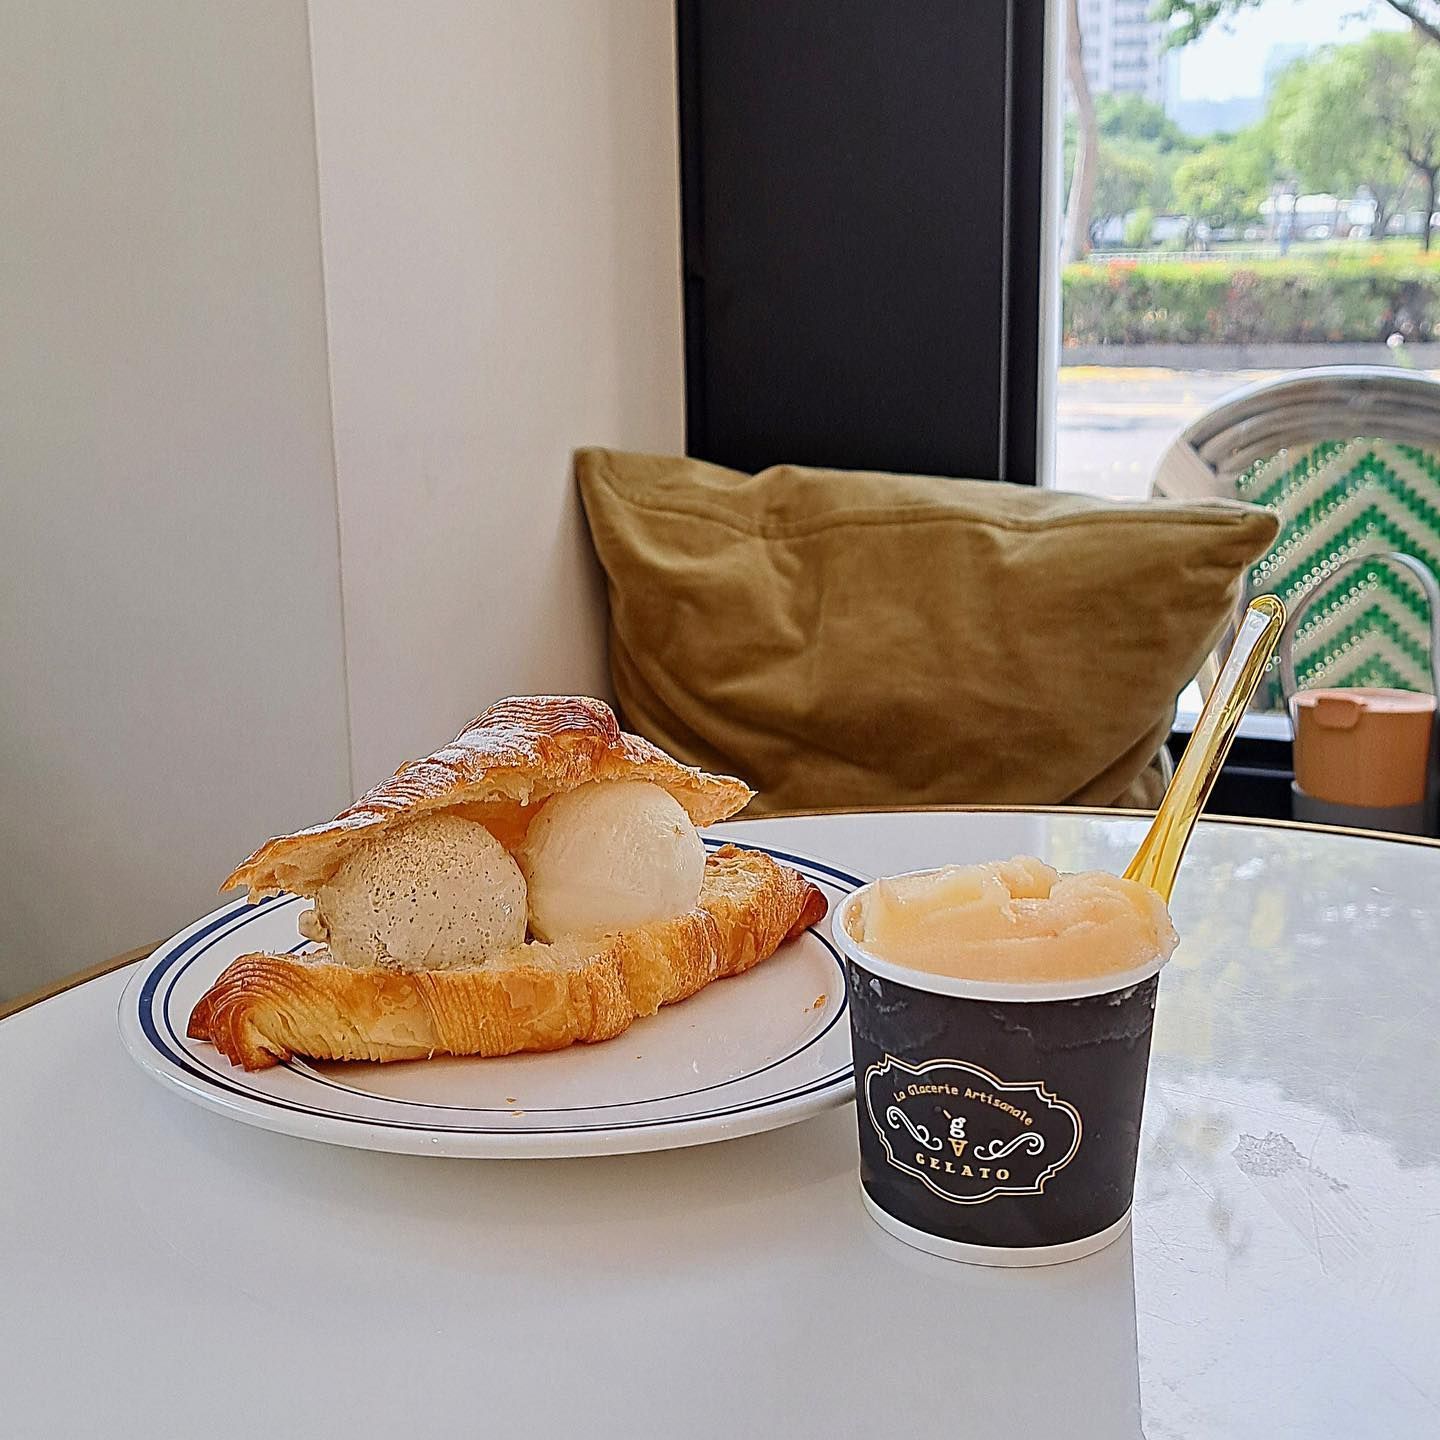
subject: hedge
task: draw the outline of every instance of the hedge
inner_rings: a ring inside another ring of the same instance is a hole
[[[1412,255],[1401,258],[1373,257],[1231,263],[1223,261],[1120,261],[1075,264],[1065,268],[1063,278],[1065,343],[1072,345],[1169,343],[1254,344],[1386,341],[1395,332],[1412,341],[1440,338],[1440,261]]]

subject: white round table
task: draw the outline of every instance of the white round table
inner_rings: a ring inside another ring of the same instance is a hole
[[[1205,823],[1194,841],[1173,908],[1183,944],[1163,976],[1132,1232],[1090,1259],[1038,1271],[992,1271],[929,1258],[888,1237],[866,1218],[859,1200],[853,1106],[785,1130],[692,1150],[599,1159],[489,1163],[335,1149],[247,1128],[187,1104],[145,1078],[123,1053],[113,1014],[127,971],[90,982],[0,1023],[0,1435],[21,1438],[337,1435],[842,1437],[876,1435],[1129,1437],[1172,1438],[1440,1435],[1440,847],[1235,823]],[[1123,867],[1144,822],[1091,814],[947,812],[783,819],[720,828],[872,874],[1031,851],[1066,869]]]

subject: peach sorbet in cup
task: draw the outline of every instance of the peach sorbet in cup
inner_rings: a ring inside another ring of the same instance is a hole
[[[850,935],[874,956],[899,966],[958,979],[1009,984],[1086,980],[1134,970],[1172,954],[1177,938],[1163,899],[1148,887],[1101,871],[1064,875],[1035,857],[1021,856],[1007,861],[939,869],[876,881],[849,917]]]

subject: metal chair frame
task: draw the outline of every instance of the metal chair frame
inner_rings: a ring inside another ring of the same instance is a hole
[[[1160,459],[1152,484],[1153,495],[1176,499],[1235,498],[1237,480],[1252,465],[1288,449],[1312,447],[1325,441],[1368,437],[1440,451],[1440,381],[1422,373],[1390,367],[1330,366],[1298,371],[1239,389],[1180,431]],[[1235,620],[1197,678],[1203,693],[1208,693],[1218,673],[1218,656],[1228,651],[1239,616],[1238,608]]]

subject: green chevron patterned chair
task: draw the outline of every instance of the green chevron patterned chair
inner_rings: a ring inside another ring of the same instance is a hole
[[[1232,497],[1272,507],[1282,522],[1276,544],[1250,571],[1246,597],[1271,590],[1289,603],[1322,587],[1296,635],[1295,660],[1300,686],[1382,686],[1429,690],[1429,619],[1425,598],[1409,573],[1382,561],[1355,568],[1330,584],[1329,577],[1343,561],[1385,550],[1402,550],[1440,576],[1440,383],[1416,372],[1375,367],[1326,367],[1301,371],[1237,391],[1186,428],[1166,451],[1155,474],[1154,493],[1174,498]],[[1283,711],[1279,674],[1273,672],[1256,696],[1256,709]],[[1198,677],[1204,691],[1214,679],[1214,662]]]

